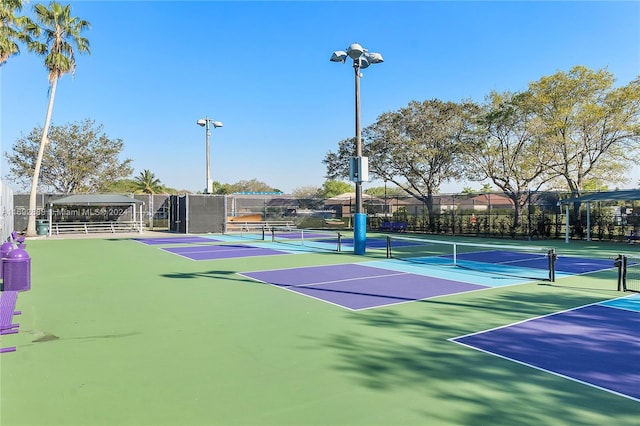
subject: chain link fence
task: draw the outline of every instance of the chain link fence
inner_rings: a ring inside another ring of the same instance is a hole
[[[363,206],[369,230],[401,230],[405,232],[502,238],[557,239],[566,237],[566,211],[559,206],[559,201],[569,198],[569,194],[558,192],[525,192],[511,198],[502,193],[462,194],[438,194],[427,200],[419,200],[413,197],[385,197],[363,196]],[[189,195],[144,194],[133,196],[143,202],[143,218],[146,229],[190,233],[222,233],[228,221],[286,221],[305,229],[350,228],[355,206],[355,194],[346,194],[328,199],[300,198],[291,195],[275,194]],[[625,241],[631,231],[640,232],[640,200],[600,201],[591,203],[588,221],[585,203],[569,209],[569,236],[573,239],[585,239],[588,233],[592,239],[606,241]],[[26,230],[29,194],[13,194],[4,183],[2,189],[3,215],[2,232],[11,227],[20,232]],[[47,219],[47,203],[63,195],[37,194],[36,219]],[[103,220],[130,220],[124,217],[99,219]],[[77,216],[71,220],[98,220]]]

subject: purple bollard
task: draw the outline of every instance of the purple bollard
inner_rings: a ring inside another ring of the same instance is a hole
[[[3,271],[3,291],[26,291],[31,289],[30,257],[24,248],[25,244],[21,243],[19,247],[9,252],[7,256],[3,261],[2,267]]]
[[[4,277],[3,276],[2,269],[2,263],[9,253],[11,251],[15,248],[14,244],[12,243],[10,239],[7,240],[7,241],[3,243],[0,247],[0,278]]]

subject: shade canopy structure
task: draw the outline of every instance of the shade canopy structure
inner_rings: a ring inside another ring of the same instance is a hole
[[[73,205],[96,206],[124,206],[144,204],[144,202],[124,195],[114,194],[75,194],[72,195],[56,199],[50,201],[49,205]]]
[[[622,190],[597,192],[578,197],[564,199],[559,201],[557,205],[565,205],[566,213],[565,242],[569,243],[569,229],[570,225],[569,214],[569,205],[576,203],[586,203],[587,211],[587,241],[591,241],[590,228],[590,203],[602,201],[621,201],[625,202],[632,201],[636,201],[640,200],[640,189],[633,189],[631,190]]]
[[[560,201],[560,204],[570,204],[578,202],[583,203],[581,202],[587,203],[597,201],[635,201],[640,200],[640,189],[635,189],[631,190],[607,191],[593,193],[579,197],[565,199]]]
[[[128,196],[119,194],[75,194],[51,200],[48,204],[48,216],[49,224],[52,225],[53,213],[54,206],[75,206],[98,207],[132,207],[132,212],[133,222],[136,222],[136,207],[139,206],[139,212],[138,216],[140,233],[142,230],[143,225],[142,221],[143,217],[142,208],[144,202]],[[51,236],[53,226],[49,226],[48,234]]]

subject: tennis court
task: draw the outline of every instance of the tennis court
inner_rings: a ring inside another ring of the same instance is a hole
[[[541,277],[546,277],[548,261],[545,256],[499,250],[483,251],[481,260],[478,253],[470,253],[461,256],[461,268],[452,268],[449,257],[412,258],[410,262],[392,259],[359,263],[246,272],[240,275],[353,310],[367,309],[465,292],[476,291],[493,287],[514,285],[532,281],[528,276],[535,276],[541,269],[545,272]],[[613,261],[563,256],[561,277],[613,268]]]
[[[405,272],[401,272],[358,264],[345,264],[339,265],[321,266],[252,272],[246,272],[241,275],[323,301],[354,310],[363,309],[425,299],[438,296],[487,288],[484,286]]]
[[[508,242],[523,247],[523,255],[545,256],[549,247],[558,253],[556,281],[545,280],[548,270],[522,266],[503,253],[490,263],[487,249],[479,262],[471,257],[471,247],[458,246],[453,260],[450,241],[427,248],[410,243],[392,245],[391,257],[387,257],[384,235],[371,235],[366,256],[353,256],[348,235],[341,238],[342,250],[338,252],[336,234],[329,232],[281,241],[285,235],[258,237],[223,235],[174,236],[165,234],[114,238],[68,239],[47,238],[28,242],[32,273],[31,291],[19,293],[16,303],[18,333],[0,336],[3,347],[16,347],[14,352],[0,354],[0,424],[4,425],[342,425],[599,424],[636,425],[640,404],[630,384],[637,383],[638,318],[637,299],[617,290],[618,276],[612,262],[621,251],[637,257],[640,246],[587,242]],[[225,248],[242,255],[223,257],[221,253],[195,262],[193,251]],[[255,255],[253,249],[274,250],[285,254]],[[502,250],[502,241],[486,241],[496,251]],[[543,279],[515,276],[522,272],[538,274]],[[592,351],[607,362],[589,362]]]

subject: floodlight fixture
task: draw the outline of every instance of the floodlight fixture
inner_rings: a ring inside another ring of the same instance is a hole
[[[371,53],[367,53],[367,56],[370,63],[375,64],[384,62],[384,60],[381,54],[380,53],[372,52]]]
[[[355,60],[361,57],[366,51],[361,45],[357,43],[353,43],[348,47],[346,52],[350,58]]]
[[[342,51],[337,51],[333,53],[330,59],[330,61],[335,62],[339,62],[344,63],[346,59],[348,56],[346,52]]]
[[[363,56],[357,59],[358,63],[358,68],[363,69],[365,69],[369,67],[370,63],[367,57],[365,56]]]

